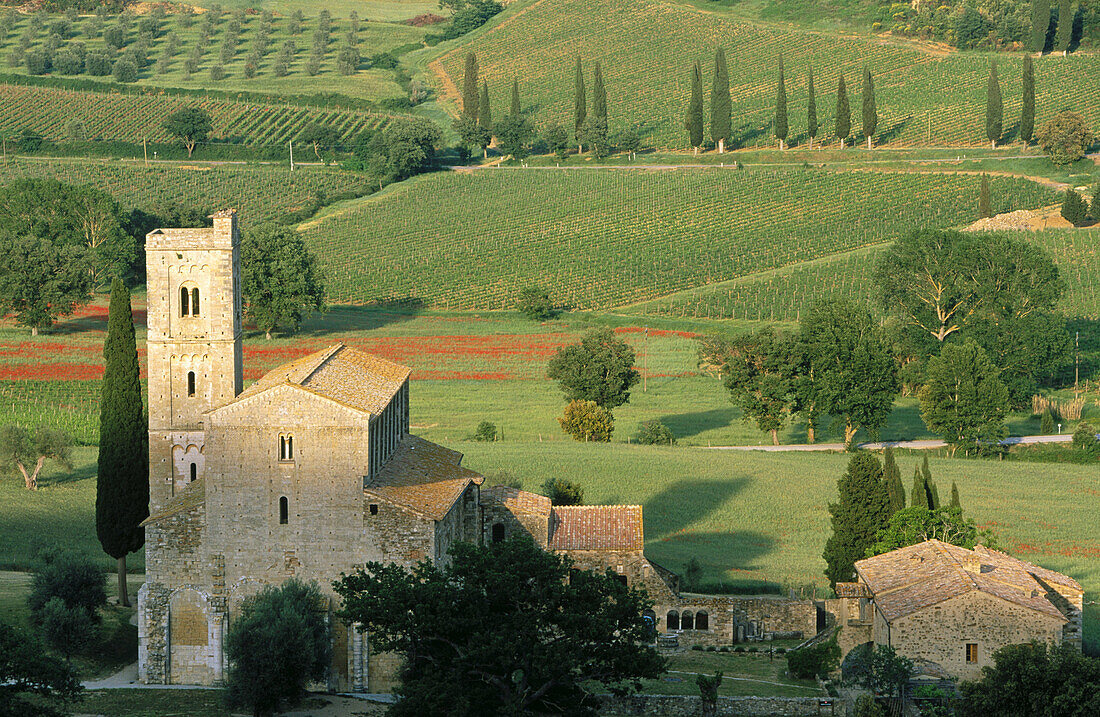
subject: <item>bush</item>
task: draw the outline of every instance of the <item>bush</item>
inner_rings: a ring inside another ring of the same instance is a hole
[[[82,608],[76,606],[70,607],[59,597],[52,597],[37,614],[37,619],[40,624],[43,637],[48,645],[67,659],[87,649],[94,642],[96,626],[92,616]]]
[[[371,56],[366,60],[372,69],[396,69],[398,66],[398,59],[391,52],[382,52]]]
[[[1061,216],[1071,223],[1075,228],[1082,225],[1088,220],[1088,204],[1074,189],[1070,188],[1065,191],[1064,200],[1061,207]]]
[[[691,646],[691,650],[696,651],[703,651],[703,647],[699,644],[695,644]]]
[[[481,421],[475,430],[473,437],[475,441],[484,442],[491,442],[497,440],[497,427],[492,422],[486,421]]]
[[[111,66],[110,61],[106,53],[100,52],[89,52],[85,61],[85,72],[90,75],[95,76],[105,76],[111,73]]]
[[[51,549],[39,554],[39,567],[33,572],[31,589],[27,601],[33,623],[40,626],[47,603],[58,598],[66,608],[83,610],[94,623],[99,621],[98,610],[106,604],[105,574],[84,554]]]
[[[209,72],[211,81],[222,81],[225,77],[225,73],[224,66],[219,63],[211,66]]]
[[[1040,432],[1045,435],[1049,435],[1055,433],[1055,424],[1053,416],[1049,410],[1046,410],[1042,415],[1040,428]]]
[[[116,81],[123,83],[131,83],[136,81],[138,77],[138,69],[133,60],[127,57],[123,57],[116,61],[113,68],[113,75]]]
[[[542,486],[546,496],[550,498],[552,505],[561,506],[579,505],[583,504],[583,489],[578,483],[562,478],[551,478],[544,482]]]
[[[863,694],[856,699],[853,713],[853,717],[887,717],[887,710],[877,701],[873,695]]]
[[[66,75],[75,75],[80,74],[83,70],[83,64],[79,57],[73,52],[69,50],[63,50],[55,56],[53,64],[54,68],[59,74]]]
[[[540,287],[530,286],[521,290],[516,309],[527,318],[536,321],[543,321],[553,317],[555,310],[553,303],[548,293]]]
[[[840,650],[835,637],[825,642],[791,651],[786,654],[789,672],[793,676],[800,679],[812,679],[816,677],[824,677],[830,672],[836,669],[840,662]]]
[[[705,648],[707,652],[716,652],[717,650],[716,646],[710,645]]]
[[[737,653],[742,653],[746,652],[744,647],[739,645],[734,648],[734,652]]]
[[[659,420],[654,420],[643,422],[639,427],[638,433],[634,436],[637,443],[645,445],[674,445],[676,440],[671,430]]]
[[[1074,448],[1082,451],[1091,456],[1100,456],[1100,439],[1097,438],[1097,430],[1089,424],[1085,422],[1081,422],[1078,426],[1073,435],[1072,442]]]
[[[43,50],[35,50],[25,54],[24,61],[28,73],[32,75],[41,75],[46,73],[51,69],[49,54]]]
[[[591,442],[610,442],[614,426],[614,420],[610,411],[600,406],[593,401],[574,400],[567,405],[562,416],[557,419],[564,432],[571,436],[578,441]]]

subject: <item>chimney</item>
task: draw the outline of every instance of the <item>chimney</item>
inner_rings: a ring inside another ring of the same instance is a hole
[[[226,209],[215,212],[212,216],[215,236],[226,241],[226,245],[231,245],[236,242],[238,230],[236,210],[232,209]]]
[[[962,567],[968,572],[977,575],[981,575],[981,567],[980,556],[973,552],[968,552],[968,554],[962,558]]]

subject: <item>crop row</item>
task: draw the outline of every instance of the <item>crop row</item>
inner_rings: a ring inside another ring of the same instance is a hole
[[[687,138],[682,123],[690,89],[689,70],[694,59],[702,62],[704,81],[708,94],[716,46],[725,48],[730,69],[735,137],[742,146],[774,144],[772,126],[779,62],[782,57],[786,71],[791,137],[796,142],[805,142],[808,70],[814,70],[820,140],[834,144],[837,78],[843,73],[848,87],[854,136],[860,132],[860,92],[864,66],[875,74],[879,142],[894,145],[986,145],[984,129],[986,83],[991,61],[999,60],[1005,108],[1005,140],[1015,139],[1021,92],[1020,56],[962,53],[940,56],[880,38],[851,37],[750,25],[720,14],[653,0],[541,0],[441,57],[444,72],[460,87],[465,53],[477,52],[482,75],[501,92],[518,77],[524,97],[539,123],[572,124],[574,57],[582,57],[591,79],[591,64],[600,60],[607,85],[611,126],[638,124],[648,143],[660,148],[686,148]],[[1069,106],[1084,113],[1094,126],[1100,126],[1100,83],[1094,82],[1100,68],[1100,55],[1047,56],[1036,61],[1038,118]]]
[[[484,170],[471,175],[439,174],[422,177],[389,194],[364,200],[302,227],[325,267],[331,296],[338,301],[363,302],[415,298],[439,307],[492,309],[510,307],[524,286],[543,285],[557,303],[582,308],[606,308],[648,300],[679,291],[890,241],[916,225],[951,226],[976,219],[979,180],[976,176],[816,171],[680,170],[671,172],[576,170]],[[1054,192],[1031,181],[996,177],[991,186],[1000,208],[1011,209],[1043,206],[1058,200]]]

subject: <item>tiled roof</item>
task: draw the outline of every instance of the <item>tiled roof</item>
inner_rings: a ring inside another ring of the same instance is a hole
[[[377,415],[387,406],[412,372],[409,368],[346,346],[341,343],[272,369],[240,394],[235,401],[255,395],[275,386],[289,383],[299,385],[326,397],[358,410]]]
[[[866,598],[873,597],[868,587],[861,583],[837,582],[835,588],[835,592],[838,598]]]
[[[460,466],[462,454],[414,436],[410,435],[403,440],[380,472],[365,489],[366,495],[374,494],[388,501],[404,506],[435,520],[442,520],[470,483],[482,484],[483,477],[475,472]]]
[[[642,550],[644,546],[642,519],[642,507],[638,505],[619,505],[609,506],[596,505],[592,506],[557,506],[552,509],[549,548],[553,550]]]
[[[1063,621],[1066,617],[1046,598],[1046,591],[1029,572],[1028,564],[999,552],[979,548],[973,551],[936,540],[931,540],[856,562],[855,566],[860,579],[873,591],[875,604],[889,622],[954,597],[977,590]],[[1060,580],[1072,582],[1068,577],[1060,576]]]
[[[170,499],[161,511],[148,517],[141,525],[143,526],[155,523],[161,520],[190,510],[201,505],[205,502],[205,494],[204,479],[200,477],[189,483],[181,492]]]
[[[482,503],[495,503],[505,506],[513,513],[524,514],[533,514],[543,516],[549,516],[551,512],[551,502],[549,498],[541,495],[502,485],[498,485],[481,489]]]

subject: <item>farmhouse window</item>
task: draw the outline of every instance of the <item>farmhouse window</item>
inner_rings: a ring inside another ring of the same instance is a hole
[[[968,643],[966,646],[966,662],[969,664],[974,664],[978,662],[978,645],[975,643]]]
[[[196,480],[197,476],[197,467],[196,463],[192,462],[191,461],[189,471],[190,469],[190,481],[192,482]]]
[[[279,523],[283,525],[288,524],[289,513],[288,498],[284,496],[279,499]]]
[[[694,629],[694,624],[693,613],[689,611],[684,611],[681,616],[680,627],[681,630],[690,630]]]
[[[371,515],[377,515],[379,509],[377,504],[370,504],[369,507],[369,511]]]
[[[188,397],[194,397],[196,393],[196,375],[194,371],[189,371],[187,377],[187,393]]]
[[[505,538],[505,527],[503,523],[497,523],[492,526],[492,543],[498,543],[503,542]]]
[[[709,617],[707,611],[699,611],[695,617],[695,630],[709,630]]]
[[[666,620],[666,630],[680,630],[680,621],[679,614],[676,610],[672,610],[667,613]]]

